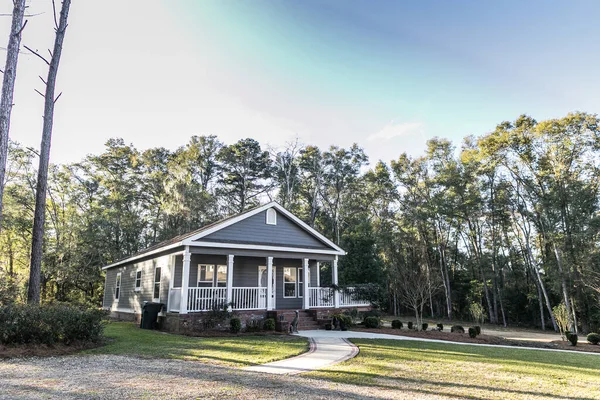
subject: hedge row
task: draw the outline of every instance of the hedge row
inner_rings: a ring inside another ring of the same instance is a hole
[[[52,344],[59,343],[70,344],[74,342],[97,342],[102,339],[106,316],[106,312],[98,309],[85,309],[62,304],[39,306],[15,304],[0,307],[0,344]]]

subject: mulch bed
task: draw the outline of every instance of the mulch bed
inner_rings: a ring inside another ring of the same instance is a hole
[[[227,330],[205,330],[201,331],[193,331],[181,333],[186,336],[197,337],[232,337],[255,336],[290,336],[287,334],[282,332],[274,331],[243,332],[235,334]],[[168,331],[163,333],[169,333]]]
[[[0,359],[16,358],[23,357],[46,357],[73,354],[83,350],[89,349],[102,346],[105,343],[75,343],[68,345],[58,343],[53,345],[39,344],[0,345]]]
[[[385,327],[377,329],[357,327],[353,327],[352,331],[363,332],[380,333],[393,335],[422,338],[440,340],[452,342],[483,344],[512,346],[517,347],[527,347],[577,351],[586,352],[600,353],[600,345],[592,345],[586,342],[584,337],[578,342],[577,346],[572,346],[568,341],[539,342],[533,341],[511,340],[496,336],[482,334],[474,338],[470,338],[468,333],[454,333],[447,331],[419,331],[404,329],[394,329]]]

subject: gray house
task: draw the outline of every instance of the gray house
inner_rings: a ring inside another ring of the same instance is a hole
[[[145,301],[160,302],[166,304],[167,318],[188,319],[221,304],[230,304],[234,312],[262,318],[269,312],[280,310],[319,310],[366,306],[370,304],[355,299],[351,290],[337,291],[320,285],[321,264],[330,263],[333,283],[338,284],[338,256],[346,254],[342,249],[275,202],[267,204],[158,244],[130,257],[103,267],[106,272],[105,290],[103,305],[114,317],[138,319]]]

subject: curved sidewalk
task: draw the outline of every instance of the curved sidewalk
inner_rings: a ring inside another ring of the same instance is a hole
[[[310,343],[310,349],[308,352],[295,357],[260,365],[243,368],[250,371],[274,374],[296,374],[316,370],[334,364],[345,361],[356,356],[359,351],[357,347],[344,338],[330,337],[317,337],[308,336]],[[301,331],[300,336],[307,336],[303,333],[310,332],[319,332],[317,331]]]

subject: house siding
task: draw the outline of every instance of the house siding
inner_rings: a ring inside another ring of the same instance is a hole
[[[286,267],[302,268],[302,261],[294,259],[274,259],[273,265],[277,267],[276,270],[276,309],[301,309],[303,306],[303,297],[298,297],[298,289],[296,292],[296,297],[292,298],[284,298],[284,292],[283,269]]]
[[[154,272],[156,267],[161,267],[161,284],[159,302],[166,304],[168,300],[168,296],[173,255],[164,255],[159,257],[150,259],[140,262],[125,265],[109,269],[106,272],[105,289],[103,303],[103,307],[115,311],[141,313],[142,306],[145,301],[153,301],[154,277]],[[115,301],[116,278],[118,273],[121,273],[121,287],[119,300]],[[142,270],[141,287],[139,291],[135,291],[135,277],[138,270]]]
[[[265,210],[202,238],[198,241],[253,244],[258,244],[275,246],[292,247],[315,249],[331,249],[329,246],[322,242],[299,226],[281,213],[277,213],[277,225],[272,225],[266,224],[266,210]]]

